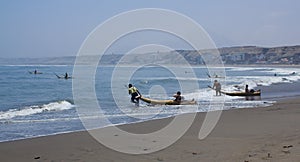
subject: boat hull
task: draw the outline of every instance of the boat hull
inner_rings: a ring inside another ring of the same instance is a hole
[[[257,90],[253,92],[246,92],[248,93],[244,92],[227,92],[221,91],[221,93],[229,96],[260,96],[261,95],[261,91],[259,90]],[[210,88],[214,90],[216,90],[211,87],[211,86],[207,86]]]
[[[221,92],[224,94],[231,96],[260,96],[261,94],[261,92],[260,91],[256,91],[252,93],[251,92],[247,93],[243,92]]]
[[[141,100],[147,103],[154,105],[179,105],[178,103],[173,100],[158,100],[142,97],[140,97]],[[185,100],[181,101],[180,105],[195,105],[198,103],[194,100]]]

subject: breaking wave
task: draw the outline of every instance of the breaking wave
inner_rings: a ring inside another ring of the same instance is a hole
[[[63,100],[64,101],[49,102],[51,103],[41,105],[37,105],[29,106],[19,109],[11,109],[7,111],[0,111],[0,120],[3,120],[10,119],[15,117],[26,116],[41,113],[51,111],[59,111],[71,109],[75,107],[76,106],[67,101]]]

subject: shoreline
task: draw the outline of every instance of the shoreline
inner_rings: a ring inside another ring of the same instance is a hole
[[[274,67],[293,68],[297,68],[300,67],[300,64],[291,64],[293,65],[287,64],[221,64],[224,66],[217,67],[215,68],[219,68],[226,67],[224,68],[237,67]],[[1,64],[0,66],[30,66],[28,67],[34,66],[32,67],[41,66],[74,66],[74,64]],[[207,66],[203,64],[199,65],[190,64],[192,65],[188,66],[181,66],[184,67],[207,67]],[[111,64],[105,64],[96,67],[114,67],[117,65]],[[120,67],[135,67],[135,65],[129,65],[123,64],[125,65],[120,65]],[[179,63],[179,65],[169,64],[172,65],[175,67],[181,67]],[[89,65],[84,65],[86,64],[80,65],[82,64],[76,66],[91,66]]]
[[[237,109],[250,109],[263,108],[272,106],[278,102],[278,101],[282,101],[292,99],[300,98],[300,95],[296,95],[294,96],[290,96],[274,97],[272,101],[274,101],[271,106],[266,105],[264,106],[248,107],[236,108],[224,109],[221,111],[227,111]],[[0,144],[6,142],[13,142],[21,140],[29,140],[31,139],[44,137],[60,135],[79,132],[86,131],[86,129],[81,129],[83,130],[77,130],[62,132],[53,133],[53,134],[40,135],[27,138],[21,138],[12,140],[8,140],[0,141]],[[118,127],[120,126],[136,124],[145,122],[149,122],[157,120],[162,120],[170,118],[174,118],[174,117],[179,115],[190,114],[188,113],[184,113],[182,114],[178,114],[174,116],[161,118],[157,119],[153,119],[142,121],[135,122],[131,123],[125,123],[113,125]],[[96,128],[99,129],[110,127],[111,126],[103,126],[105,127]],[[234,99],[237,100],[246,100],[241,98],[239,99]],[[194,112],[197,113],[208,113],[206,112]],[[264,98],[267,99],[271,99],[269,98]],[[267,86],[265,87],[267,88],[269,87]],[[257,99],[253,100],[256,101],[256,100]],[[281,83],[284,84],[286,83]],[[262,86],[264,87],[266,86]],[[261,100],[260,98],[259,100]],[[300,82],[299,83],[300,85]]]
[[[86,131],[82,131],[53,135],[19,140],[0,143],[0,151],[4,154],[0,156],[1,161],[79,161],[261,161],[265,160],[274,161],[298,161],[300,158],[300,131],[299,120],[300,109],[298,108],[300,104],[300,96],[279,100],[271,106],[254,108],[234,109],[223,111],[221,117],[216,126],[208,137],[203,140],[198,139],[199,130],[206,113],[198,113],[192,125],[189,129],[179,140],[169,147],[160,151],[148,154],[136,155],[132,155],[116,152],[100,144],[91,137]],[[143,133],[158,129],[163,125],[168,124],[172,118],[166,118],[138,123],[117,126],[130,132]]]
[[[298,64],[288,65],[290,64],[277,64],[279,65],[273,64],[246,64],[248,65],[238,64],[232,65],[228,64],[224,64],[224,67],[276,67],[291,68],[296,68],[300,67],[300,65]]]
[[[296,98],[299,96],[300,98],[300,92],[297,92],[297,95],[291,92],[295,90],[296,87],[300,86],[300,82],[298,81],[292,84],[288,83],[283,83],[275,84],[271,86],[260,86],[260,88],[262,91],[263,92],[261,98],[260,98],[262,102],[260,103],[270,104],[274,104],[274,102],[291,98]],[[39,135],[32,136],[28,136],[16,139],[10,139],[6,138],[6,140],[1,140],[0,143],[5,142],[23,140],[30,139],[40,137],[45,137],[55,135],[70,133],[75,132],[82,131],[85,129],[78,129],[74,130],[61,132],[50,133]],[[279,93],[281,94],[283,91],[283,89],[289,93],[294,94],[294,96],[287,96],[279,97],[277,96],[275,97],[274,98],[274,94]],[[244,98],[239,98],[237,99],[233,99],[237,101],[241,100],[242,101],[246,99]],[[239,107],[232,106],[231,109],[234,109],[239,108]],[[265,106],[259,105],[261,106],[257,105],[254,107],[263,107]],[[151,120],[146,120],[148,121],[155,120],[157,119],[149,119]],[[130,124],[136,124],[134,123],[127,123]],[[117,124],[118,126],[123,124]],[[276,88],[271,88],[274,86]],[[271,93],[273,96],[270,96]],[[240,108],[244,108],[246,107],[242,107]],[[26,131],[26,127],[24,130]],[[249,106],[250,105],[246,106],[249,107]],[[290,85],[291,87],[288,86]],[[267,102],[270,101],[272,102]],[[227,108],[226,111],[228,110]],[[141,122],[143,121],[138,121]],[[108,126],[103,126],[106,127]]]

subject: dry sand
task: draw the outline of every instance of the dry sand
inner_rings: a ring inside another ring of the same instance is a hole
[[[114,161],[127,161],[134,162],[151,161],[166,162],[183,161],[192,162],[196,161],[211,162],[216,161],[221,162],[225,161],[232,162],[261,161],[280,162],[300,162],[300,98],[281,101],[272,106],[263,108],[236,109],[224,111],[217,125],[210,135],[205,140],[199,140],[198,135],[205,113],[198,113],[194,123],[184,136],[171,146],[163,150],[149,154],[135,155],[130,155],[114,151],[100,144],[95,140],[86,132],[78,132],[16,141],[0,143],[0,161],[3,162],[30,162],[39,161],[60,162],[77,161],[81,162]],[[122,126],[123,129],[135,132],[143,133],[155,130],[169,122],[171,119],[158,120]]]

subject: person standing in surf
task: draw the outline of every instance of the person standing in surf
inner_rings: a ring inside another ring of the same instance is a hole
[[[216,80],[215,80],[212,88],[215,89],[216,93],[216,96],[219,96],[217,95],[221,96],[221,84]]]
[[[135,87],[131,84],[129,84],[128,87],[128,91],[131,96],[131,102],[135,103],[138,107],[139,105],[139,99],[141,96],[141,95],[137,88]]]
[[[256,91],[254,89],[250,89],[250,91],[247,84],[245,88],[245,93],[254,93]]]
[[[245,88],[245,93],[249,93],[249,89],[247,84]]]

